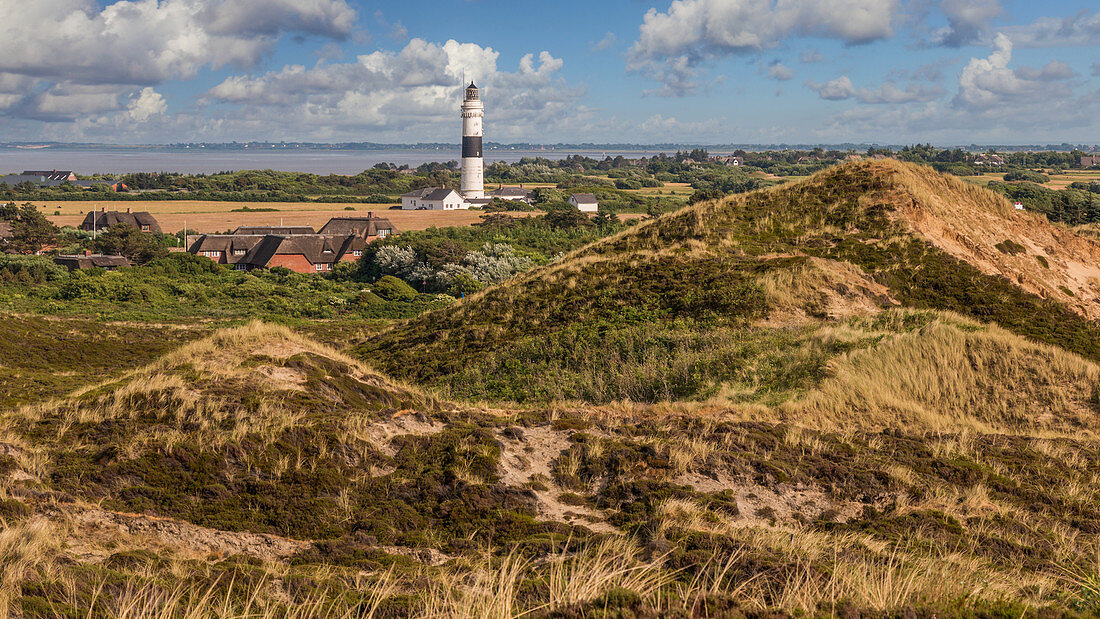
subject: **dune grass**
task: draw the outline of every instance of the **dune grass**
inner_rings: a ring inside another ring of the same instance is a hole
[[[897,307],[952,312],[1096,361],[1100,360],[1100,326],[1054,300],[1040,298],[999,275],[988,274],[915,234],[901,213],[917,209],[937,217],[963,219],[961,212],[1008,218],[1013,212],[1001,196],[921,167],[897,162],[872,162],[833,167],[800,182],[694,205],[646,222],[571,253],[562,260],[486,290],[442,310],[426,313],[356,345],[352,352],[390,374],[468,401],[501,400],[532,404],[571,399],[585,402],[707,400],[717,396],[735,402],[773,405],[822,384],[833,356],[869,345],[866,341],[823,346],[824,339],[807,335],[844,321]]]

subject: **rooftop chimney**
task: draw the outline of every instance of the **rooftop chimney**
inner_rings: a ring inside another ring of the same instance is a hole
[[[373,217],[373,212],[368,212],[368,219],[374,218]]]
[[[131,213],[131,209],[129,206],[126,210],[127,213]]]

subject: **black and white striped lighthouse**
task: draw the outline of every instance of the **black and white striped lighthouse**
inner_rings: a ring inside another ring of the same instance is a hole
[[[472,81],[465,91],[465,98],[461,106],[462,132],[461,193],[465,199],[484,198],[484,167],[482,147],[483,131],[483,105],[479,95],[479,90]]]

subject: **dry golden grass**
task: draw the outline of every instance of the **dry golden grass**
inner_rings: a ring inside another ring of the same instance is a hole
[[[1026,433],[1038,432],[1091,434],[1098,420],[1091,402],[1100,374],[1098,365],[1056,347],[1035,343],[994,326],[983,326],[959,316],[947,314],[918,331],[893,336],[876,346],[847,353],[829,363],[829,378],[815,391],[780,408],[785,417],[813,427],[835,429],[850,424],[853,416],[859,416],[861,427],[917,427],[938,431],[976,430],[983,432]]]
[[[437,400],[412,387],[385,378],[361,362],[331,348],[306,338],[283,326],[254,321],[242,326],[219,330],[208,337],[183,346],[140,368],[112,381],[83,388],[68,397],[25,406],[0,416],[0,423],[17,421],[30,422],[53,416],[60,418],[55,438],[62,439],[71,425],[154,414],[162,421],[140,431],[121,448],[129,459],[156,448],[170,453],[174,445],[188,442],[201,444],[214,448],[252,436],[267,445],[287,430],[304,422],[303,414],[284,405],[285,392],[299,390],[306,377],[301,372],[282,365],[282,361],[305,352],[343,364],[350,378],[394,395],[396,399],[412,401],[429,410],[437,406]],[[25,473],[41,478],[45,465],[43,453],[28,447],[16,457]],[[246,391],[250,398],[248,406],[242,404],[239,394]],[[350,415],[344,421],[352,424],[355,415]]]
[[[898,304],[891,298],[888,288],[876,282],[858,267],[846,262],[811,258],[806,264],[794,267],[769,271],[759,278],[758,282],[767,298],[769,310],[769,324],[805,321],[808,315],[838,319],[854,316],[864,316],[878,313],[882,308]]]
[[[421,230],[431,227],[464,226],[479,222],[483,212],[466,210],[448,211],[389,210],[389,205],[345,204],[185,201],[59,202],[57,201],[36,202],[51,221],[60,226],[79,226],[88,210],[94,209],[148,211],[154,215],[165,232],[172,233],[183,229],[185,222],[188,229],[204,233],[222,232],[244,225],[308,225],[318,229],[333,217],[364,216],[369,212],[389,219],[398,230]],[[253,208],[275,208],[278,212],[230,212],[244,207]],[[521,217],[525,213],[512,213]],[[354,210],[345,210],[350,205]]]
[[[794,567],[781,579],[750,579],[737,587],[737,598],[750,608],[812,614],[821,608],[834,608],[843,601],[881,611],[940,600],[979,598],[991,599],[1012,598],[1040,604],[1043,592],[1054,586],[1058,580],[1054,574],[1025,574],[1017,569],[997,565],[965,549],[932,553],[915,546],[894,546],[865,534],[823,532],[795,526],[753,526],[706,509],[690,501],[668,500],[659,508],[661,528],[681,527],[728,537],[747,548],[770,548],[794,561]],[[824,574],[814,567],[822,562],[832,563],[831,569]]]

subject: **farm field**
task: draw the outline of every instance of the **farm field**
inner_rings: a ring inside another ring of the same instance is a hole
[[[1100,170],[1069,170],[1059,174],[1050,174],[1044,171],[1050,178],[1049,182],[1043,184],[1044,187],[1057,190],[1063,189],[1075,182],[1100,182]],[[960,177],[969,182],[983,186],[992,181],[1003,181],[1004,173],[988,173],[976,176]]]
[[[185,222],[188,229],[203,233],[219,232],[245,225],[309,225],[320,229],[331,217],[364,216],[369,212],[389,218],[399,230],[418,230],[436,227],[469,225],[480,221],[481,211],[413,211],[389,210],[389,205],[292,203],[189,201],[122,201],[97,203],[85,202],[47,202],[36,202],[54,224],[61,226],[78,226],[92,207],[116,210],[148,211],[155,216],[165,232],[173,232],[183,229]],[[278,211],[232,212],[245,207],[252,209],[274,208]]]
[[[94,207],[110,210],[148,211],[154,215],[166,233],[176,232],[185,228],[202,233],[220,232],[244,225],[308,225],[318,229],[333,217],[365,216],[370,212],[387,218],[401,231],[428,229],[432,227],[465,226],[479,222],[484,212],[476,210],[444,211],[406,211],[398,209],[389,210],[389,205],[290,203],[194,201],[115,201],[94,203],[85,201],[66,202],[48,201],[34,201],[57,226],[78,226],[83,220],[88,210]],[[277,211],[233,212],[244,207],[252,209],[273,208]],[[626,220],[640,218],[641,214],[622,213],[619,218]],[[539,212],[509,212],[513,216],[535,215]],[[692,192],[689,188],[682,193]]]

